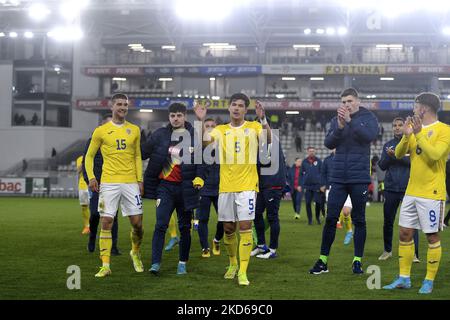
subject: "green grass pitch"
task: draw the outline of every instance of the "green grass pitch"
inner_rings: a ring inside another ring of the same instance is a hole
[[[164,252],[160,277],[155,277],[149,273],[151,254],[151,242],[155,219],[155,202],[144,200],[144,239],[142,249],[142,256],[146,272],[138,274],[134,272],[129,254],[130,246],[128,219],[121,217],[119,221],[119,246],[123,255],[112,258],[112,276],[101,279],[93,278],[100,264],[97,247],[95,254],[86,251],[87,237],[81,235],[82,224],[80,207],[76,199],[0,198],[0,285],[0,299],[223,299],[371,299],[450,299],[450,230],[445,229],[442,235],[443,255],[433,294],[425,297],[417,293],[426,272],[426,239],[422,233],[420,237],[420,253],[421,263],[412,265],[412,289],[395,291],[369,290],[366,284],[369,274],[357,276],[352,274],[353,245],[343,246],[344,231],[338,230],[329,261],[330,273],[317,276],[308,274],[319,254],[322,226],[307,226],[304,207],[300,220],[294,220],[290,201],[283,201],[280,211],[281,231],[278,259],[268,260],[251,258],[248,273],[250,287],[239,287],[236,280],[224,280],[223,276],[228,260],[223,244],[221,256],[201,257],[197,232],[193,232],[191,252],[187,276],[177,276],[178,246],[171,252]],[[378,261],[378,257],[382,252],[382,204],[373,204],[366,209],[368,232],[363,263],[364,269],[371,265],[378,265],[381,270],[381,285],[385,285],[393,279],[398,272],[398,227],[394,231],[394,258],[387,261]],[[69,290],[66,285],[69,274],[65,272],[70,265],[78,265],[81,270],[81,290]],[[213,209],[210,222],[210,240],[213,235],[216,215]]]

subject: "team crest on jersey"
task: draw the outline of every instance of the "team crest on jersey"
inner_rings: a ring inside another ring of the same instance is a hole
[[[191,155],[194,151],[194,147],[189,147],[189,153],[191,153]]]
[[[419,155],[422,153],[422,150],[418,145],[416,149],[416,154]]]
[[[316,161],[314,161],[313,165],[314,163],[314,166],[317,166],[318,162]]]
[[[161,200],[162,199],[157,199],[156,203],[156,207],[159,207]]]
[[[247,136],[249,135],[249,130],[247,127],[244,131],[244,135]]]
[[[428,133],[428,137],[429,139],[432,135],[433,133],[433,130],[430,130]]]
[[[225,135],[227,135],[231,133],[230,129],[229,131],[228,129],[226,132],[225,130]]]
[[[130,135],[131,133],[131,129],[127,128],[129,129],[126,129],[127,134]]]

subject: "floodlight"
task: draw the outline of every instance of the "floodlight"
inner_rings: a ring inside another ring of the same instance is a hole
[[[18,33],[16,32],[9,32],[9,37],[12,38],[17,38],[18,37]]]
[[[25,38],[30,39],[34,37],[34,36],[33,32],[27,31],[25,33],[24,31],[24,36]]]
[[[304,34],[307,35],[311,34],[311,29],[309,28],[305,29],[304,30]]]
[[[341,35],[346,35],[348,33],[348,29],[345,27],[339,27],[338,30],[338,34]]]
[[[28,9],[28,14],[30,18],[36,21],[42,21],[46,19],[47,17],[51,12],[48,8],[48,7],[41,3],[36,3],[31,5]]]
[[[336,31],[335,30],[335,29],[330,27],[326,29],[326,34],[329,35],[334,35]]]
[[[61,41],[73,41],[81,39],[83,37],[83,33],[81,29],[78,27],[72,26],[68,26],[70,27],[57,27],[53,29],[47,33],[47,36],[54,39],[54,40]]]
[[[181,18],[185,20],[198,21],[198,22],[207,21],[215,21],[222,20],[231,14],[235,1],[209,0],[192,0],[188,1],[184,0],[179,0],[176,2],[176,6],[175,10],[177,15]]]

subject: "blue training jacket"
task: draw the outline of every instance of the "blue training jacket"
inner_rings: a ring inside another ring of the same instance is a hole
[[[281,190],[284,190],[286,183],[286,167],[284,154],[280,143],[278,138],[272,135],[272,140],[273,138],[272,145],[277,142],[278,146],[278,168],[277,172],[271,175],[262,175],[261,172],[262,168],[269,167],[271,166],[271,164],[263,165],[258,161],[258,165],[259,185],[260,190],[266,189],[270,189],[274,187],[281,187]],[[272,160],[276,156],[273,150],[271,156]]]
[[[330,186],[331,185],[330,181],[330,177],[333,163],[332,164],[334,157],[334,153],[331,153],[330,155],[325,158],[322,164],[321,173],[321,186],[325,186],[327,190]]]
[[[96,154],[94,158],[94,162],[93,171],[95,177],[100,185],[101,179],[103,162],[103,158],[100,149],[99,149]],[[88,138],[83,155],[82,163],[83,177],[86,183],[89,185],[89,181],[86,170],[85,165],[85,157],[87,153],[92,138]]]
[[[375,115],[364,107],[360,107],[359,111],[351,116],[351,120],[343,129],[339,129],[336,116],[332,119],[330,128],[325,138],[324,144],[329,149],[336,149],[336,151],[330,176],[330,183],[370,183],[370,143],[376,139],[379,129],[378,121]]]
[[[170,123],[165,127],[159,128],[153,133],[147,141],[141,144],[142,159],[144,160],[149,158],[149,162],[144,174],[144,198],[153,199],[157,199],[157,188],[161,181],[159,176],[163,168],[169,161],[169,148],[179,144],[182,138],[177,141],[171,141],[173,130]],[[201,164],[195,164],[194,159],[194,149],[200,149],[196,151],[202,153],[202,149],[201,142],[197,147],[194,143],[194,128],[189,122],[185,122],[185,128],[190,134],[191,141],[186,141],[190,154],[191,163],[182,163],[181,166],[183,200],[185,210],[190,210],[198,207],[199,203],[199,191],[193,187],[192,181],[197,177],[201,177],[205,181],[204,168]],[[200,138],[196,141],[202,141]]]
[[[410,173],[410,157],[406,156],[400,159],[396,159],[395,157],[390,157],[387,153],[385,149],[391,147],[395,148],[402,138],[396,138],[396,137],[384,144],[382,152],[380,162],[379,160],[378,165],[382,170],[386,171],[386,174],[384,182],[384,188],[386,191],[397,192],[405,192],[407,187],[408,182]]]
[[[301,183],[302,189],[319,191],[321,184],[321,172],[322,162],[319,158],[315,157],[314,158],[312,163],[309,162],[308,158],[304,159],[301,166]]]

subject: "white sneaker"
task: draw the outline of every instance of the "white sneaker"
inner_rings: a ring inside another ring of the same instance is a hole
[[[419,258],[415,255],[414,256],[413,263],[420,263],[420,262]]]
[[[269,250],[268,252],[264,253],[263,253],[256,255],[257,258],[266,259],[272,259],[277,257],[276,251]]]
[[[392,257],[392,252],[388,252],[384,251],[380,257],[379,256],[378,260],[383,260],[383,261],[388,259]]]
[[[252,257],[262,253],[266,253],[268,250],[269,252],[269,250],[265,244],[263,247],[257,246],[252,250],[250,256],[252,256]]]

